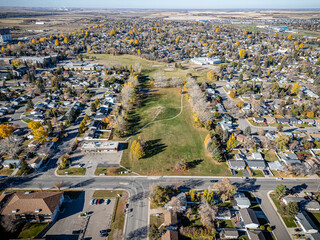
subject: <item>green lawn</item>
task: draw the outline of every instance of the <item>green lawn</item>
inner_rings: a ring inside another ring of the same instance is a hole
[[[92,197],[95,198],[114,198],[118,196],[118,194],[122,195],[124,191],[120,190],[96,190],[93,195]]]
[[[220,227],[225,228],[233,228],[234,227],[231,220],[219,220],[219,222],[220,222],[222,226]]]
[[[312,212],[314,213],[309,212],[308,213],[310,217],[317,227],[320,227],[320,213],[318,212]]]
[[[264,177],[264,175],[262,171],[260,170],[252,170],[252,173],[253,177]]]
[[[160,214],[159,216],[154,215],[150,215],[150,225],[154,225],[153,224],[157,226],[158,228],[163,222],[164,224],[164,214]]]
[[[26,238],[32,239],[38,235],[43,229],[47,227],[49,223],[26,223],[23,228],[18,237],[20,239],[28,239]]]
[[[291,228],[292,228],[297,226],[295,222],[294,221],[294,217],[287,216],[281,215],[282,218],[286,226],[286,227]],[[280,208],[280,203],[278,199],[274,194],[270,194],[270,196],[274,203],[278,210],[279,206]]]
[[[274,151],[272,150],[264,150],[263,153],[264,159],[269,162],[277,161],[279,160]]]
[[[132,171],[142,174],[155,175],[211,175],[230,176],[231,174],[226,163],[217,164],[213,162],[211,158],[206,155],[203,143],[208,131],[194,127],[191,108],[188,102],[184,99],[184,108],[182,114],[176,118],[171,120],[154,123],[146,127],[129,141],[129,147],[123,153],[121,164]],[[169,118],[175,116],[180,110],[180,96],[177,89],[172,89],[169,88],[157,90],[152,96],[148,96],[142,103],[142,107],[138,108],[131,118],[130,126],[136,130],[152,120],[155,116],[154,112],[161,108],[160,114],[156,116],[156,120]],[[138,135],[148,144],[147,157],[139,160],[134,159],[129,150],[133,140],[137,139]],[[178,161],[185,161],[189,169],[185,172],[174,172],[174,166]]]
[[[166,69],[172,67],[168,67],[168,64],[144,59],[138,56],[128,55],[123,55],[115,56],[108,54],[86,54],[90,57],[95,57],[99,63],[103,64],[108,67],[116,65],[121,66],[125,66],[129,67],[131,65],[135,66],[135,63],[139,63],[141,65],[142,73],[148,74],[152,78],[153,75],[158,72],[163,72],[166,77],[169,78],[177,77],[183,80],[187,80],[187,74],[190,73],[197,78],[199,82],[209,81],[210,82],[207,78],[207,74],[210,69],[199,67],[197,72],[188,64],[183,64],[184,69],[176,68],[173,67],[173,71],[166,71]],[[173,63],[169,65],[174,65]]]
[[[102,174],[108,175],[108,169],[106,168],[96,168],[95,173],[93,173],[97,176],[100,176],[98,175]]]
[[[2,168],[0,171],[0,175],[3,175],[8,176],[12,174],[14,170],[12,169],[6,168]]]
[[[66,168],[68,169],[58,170],[57,169],[57,174],[60,175],[85,175],[86,171],[86,168]]]

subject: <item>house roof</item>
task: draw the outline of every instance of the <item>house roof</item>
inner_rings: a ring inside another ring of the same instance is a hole
[[[164,235],[163,234],[161,239],[164,240],[177,240],[179,239],[178,234],[178,232],[177,231],[167,230]]]
[[[231,169],[234,168],[245,168],[246,166],[245,162],[242,160],[229,160],[229,166]]]
[[[240,209],[239,211],[243,220],[243,222],[245,225],[249,224],[254,223],[259,225],[259,222],[253,210],[248,208],[242,208],[244,209]]]
[[[296,218],[296,219],[303,228],[307,231],[317,229],[315,225],[311,219],[308,215],[306,211],[302,211],[298,212],[295,218]]]
[[[271,170],[277,170],[282,169],[282,165],[280,161],[276,161],[272,162],[268,162],[268,165]]]
[[[266,165],[265,161],[257,160],[247,160],[247,163],[250,168],[252,167],[257,168],[265,168],[266,166]]]
[[[1,212],[2,215],[11,214],[16,209],[18,214],[29,214],[34,213],[36,209],[41,209],[40,214],[46,214],[51,215],[54,211],[59,203],[61,198],[63,194],[62,192],[32,192],[28,194],[23,192],[19,192],[15,193],[12,193],[10,198],[5,205]]]
[[[313,200],[311,201],[307,203],[306,203],[305,207],[307,210],[320,209],[320,205],[319,202],[315,201],[317,200]]]
[[[169,226],[173,224],[176,224],[177,222],[177,213],[174,211],[166,211],[164,215],[164,224],[165,226]]]
[[[264,236],[262,231],[248,231],[249,239],[252,240],[266,240],[265,236]]]
[[[236,228],[223,228],[223,235],[226,237],[238,237],[239,235],[239,234]]]

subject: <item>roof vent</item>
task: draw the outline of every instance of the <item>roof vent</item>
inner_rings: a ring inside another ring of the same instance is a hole
[[[36,209],[35,212],[38,213],[42,210],[40,209]]]
[[[30,191],[26,191],[25,194],[30,194],[31,192]]]
[[[14,209],[13,208],[12,213],[16,213],[20,210],[18,209]]]

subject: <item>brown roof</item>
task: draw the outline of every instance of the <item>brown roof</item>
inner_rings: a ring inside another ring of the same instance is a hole
[[[41,210],[38,214],[46,214],[51,215],[58,205],[63,194],[62,192],[32,192],[28,194],[24,192],[16,192],[18,193],[13,193],[11,197],[7,202],[1,211],[1,215],[12,214],[12,210],[17,210],[17,214],[34,214],[37,209]]]
[[[175,212],[170,211],[166,211],[166,213],[164,215],[164,224],[165,226],[169,226],[173,224],[176,224],[177,222],[177,213]]]
[[[160,239],[165,240],[179,240],[178,233],[177,231],[167,230],[165,234],[161,236],[163,237]]]

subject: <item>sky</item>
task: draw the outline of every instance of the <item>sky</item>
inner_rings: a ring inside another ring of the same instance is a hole
[[[0,0],[0,6],[21,7],[49,7],[58,8],[62,7],[73,8],[120,8],[165,9],[240,9],[238,8],[246,9],[250,8],[259,9],[297,9],[320,8],[320,0]]]

